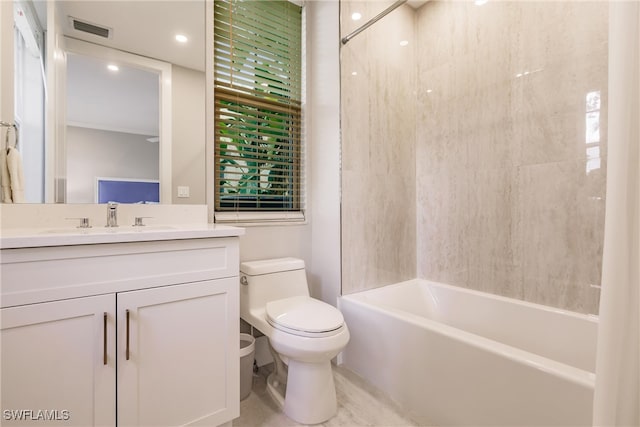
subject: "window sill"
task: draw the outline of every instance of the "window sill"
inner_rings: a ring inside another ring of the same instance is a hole
[[[214,223],[242,226],[271,226],[294,225],[303,225],[307,223],[304,212],[300,211],[294,212],[214,212]]]

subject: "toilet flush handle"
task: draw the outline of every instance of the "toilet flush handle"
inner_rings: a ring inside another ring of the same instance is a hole
[[[241,276],[240,281],[241,284],[244,285],[248,285],[248,281],[246,276]]]

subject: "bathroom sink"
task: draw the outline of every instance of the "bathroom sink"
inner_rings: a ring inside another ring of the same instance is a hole
[[[102,227],[96,228],[92,227],[90,228],[70,228],[48,229],[42,230],[37,233],[39,234],[94,234],[106,232],[106,228]]]
[[[127,233],[138,232],[152,232],[172,230],[176,230],[178,227],[167,225],[145,225],[143,226],[129,226],[109,227],[99,226],[87,228],[66,228],[46,229],[39,232],[39,234],[78,234],[82,235],[91,234]]]
[[[179,228],[175,226],[165,225],[145,225],[143,226],[129,226],[117,227],[123,231],[130,232],[132,231],[137,232],[152,231],[175,230]]]

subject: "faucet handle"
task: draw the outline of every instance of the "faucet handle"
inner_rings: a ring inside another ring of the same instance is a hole
[[[143,220],[148,218],[152,218],[154,217],[146,216],[144,217],[135,217],[133,226],[136,227],[141,226],[145,226],[145,224],[143,222]]]
[[[75,228],[91,228],[90,221],[88,217],[69,217],[64,219],[69,220],[79,220],[80,222],[78,226]]]

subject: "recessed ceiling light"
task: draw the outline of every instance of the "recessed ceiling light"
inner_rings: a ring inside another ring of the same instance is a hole
[[[427,91],[427,93],[431,93],[434,91],[431,89],[427,89],[426,93]]]
[[[351,75],[356,76],[358,74],[357,71],[352,71]]]
[[[361,13],[357,12],[354,12],[351,16],[352,20],[356,21],[361,19],[362,17]]]
[[[176,41],[180,42],[181,43],[186,43],[188,40],[187,36],[181,34],[177,34],[175,37]]]
[[[117,65],[113,64],[109,64],[107,67],[109,70],[114,71],[114,72],[119,70],[119,67]]]
[[[489,1],[487,0],[475,0],[474,3],[475,5],[480,6],[485,4]]]
[[[410,42],[406,40],[402,40],[401,42],[400,40],[400,46],[407,46],[409,43]]]

